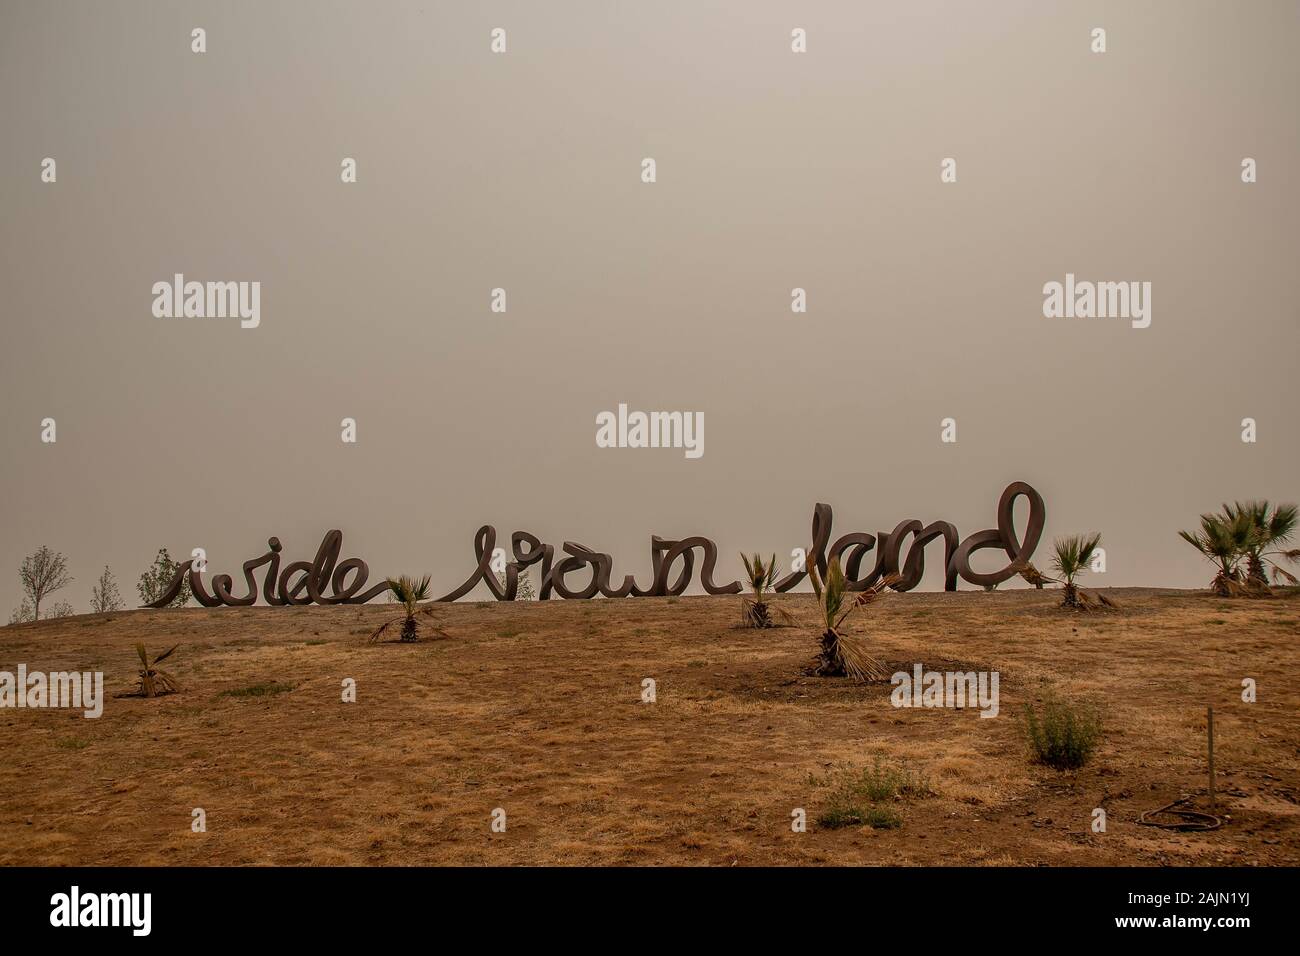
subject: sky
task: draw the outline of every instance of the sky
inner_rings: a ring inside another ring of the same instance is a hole
[[[75,581],[57,596],[85,612],[99,570],[110,565],[131,607],[137,579],[161,546],[182,559],[202,546],[213,570],[234,573],[278,535],[288,559],[310,559],[327,529],[344,531],[343,555],[364,557],[373,577],[427,572],[443,594],[473,570],[473,533],[484,523],[612,552],[616,576],[650,573],[650,535],[713,537],[723,557],[719,580],[738,575],[737,550],[789,553],[808,544],[814,503],[833,505],[836,532],[888,530],[904,518],[953,521],[963,536],[995,525],[998,496],[1010,481],[1029,481],[1047,501],[1046,540],[1078,531],[1101,531],[1108,586],[1204,586],[1214,572],[1176,533],[1227,499],[1299,499],[1294,366],[1300,334],[1295,288],[1300,168],[1300,5],[1289,3],[717,3],[43,3],[0,0],[0,382],[0,614],[19,604],[21,559],[44,544],[67,555]],[[702,413],[705,450],[597,447],[595,418],[618,407]],[[153,287],[180,272],[188,281],[260,282],[259,322],[155,316]],[[1044,284],[1081,280],[1151,283],[1149,328],[1122,318],[1045,318]],[[942,587],[941,552],[933,545],[924,587]],[[807,312],[792,312],[792,289],[805,290]],[[1243,159],[1255,159],[1257,182],[1242,182]],[[806,53],[791,51],[794,29],[806,31]],[[955,159],[956,182],[941,181],[943,160]],[[343,419],[356,421],[356,442],[342,441]]]

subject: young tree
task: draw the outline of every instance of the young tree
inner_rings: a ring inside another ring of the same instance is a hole
[[[419,629],[423,619],[436,613],[435,606],[419,604],[428,597],[431,578],[427,575],[419,579],[403,575],[396,579],[388,579],[391,589],[392,600],[403,605],[404,614],[388,621],[375,630],[370,637],[370,642],[376,642],[395,624],[402,624],[399,642],[410,643],[419,641]],[[430,625],[431,630],[439,636],[444,637],[449,636],[439,628]]]
[[[537,595],[531,580],[530,569],[526,567],[520,569],[517,578],[515,601],[530,601],[537,600]],[[503,572],[495,572],[495,577],[499,585],[504,588],[507,582],[507,575]]]
[[[1061,576],[1064,592],[1062,606],[1073,608],[1080,606],[1079,591],[1076,581],[1078,575],[1087,570],[1094,553],[1100,543],[1100,534],[1095,532],[1085,535],[1073,535],[1055,539],[1052,566]]]
[[[38,551],[25,558],[20,569],[20,576],[26,598],[30,601],[32,613],[31,620],[40,620],[41,602],[50,594],[62,588],[74,580],[67,572],[66,556],[59,552],[54,552],[43,545]]]
[[[180,565],[172,560],[166,548],[160,548],[153,565],[141,575],[137,587],[142,603],[148,605],[163,595],[179,570]],[[173,607],[182,607],[189,603],[192,592],[187,578],[183,583],[178,595],[168,606]]]
[[[772,617],[765,599],[775,584],[778,572],[774,553],[766,564],[762,562],[760,554],[754,553],[752,558],[741,552],[740,556],[746,573],[746,582],[751,590],[752,598],[742,597],[742,616],[745,626],[755,628],[768,628],[773,626]]]
[[[70,603],[66,601],[59,601],[51,605],[46,613],[46,619],[54,619],[72,616],[76,613]]]
[[[115,579],[109,567],[106,565],[97,583],[92,589],[92,602],[91,609],[92,613],[104,613],[122,610],[125,606],[123,602]]]
[[[136,643],[136,650],[142,666],[139,672],[140,681],[136,696],[152,698],[177,692],[179,688],[174,679],[169,673],[158,668],[157,665],[172,655],[180,645],[174,646],[151,660],[143,643]]]
[[[1300,551],[1280,547],[1291,539],[1297,528],[1299,513],[1295,504],[1272,504],[1263,500],[1255,500],[1223,506],[1223,512],[1229,523],[1246,519],[1252,527],[1252,533],[1244,551],[1247,563],[1246,585],[1257,592],[1267,592],[1269,582],[1267,568],[1272,567],[1274,581],[1280,583],[1284,578],[1293,583],[1298,583],[1294,575],[1282,568],[1277,559],[1281,558],[1295,561],[1300,555]]]
[[[837,555],[829,560],[825,582],[821,576],[815,560],[809,559],[807,567],[823,629],[817,666],[814,672],[819,676],[847,676],[858,682],[888,680],[889,672],[885,665],[867,652],[865,645],[859,638],[846,634],[843,629],[844,622],[854,611],[868,606],[878,600],[884,591],[900,581],[899,574],[890,574],[868,587],[856,593],[850,592]]]
[[[1253,542],[1255,531],[1249,514],[1239,512],[1230,518],[1222,515],[1202,514],[1200,531],[1180,531],[1179,535],[1216,566],[1217,572],[1209,587],[1219,597],[1233,597],[1245,591],[1239,566]]]
[[[515,601],[530,601],[537,600],[537,595],[531,580],[530,569],[525,567],[521,569],[517,579],[517,588]]]

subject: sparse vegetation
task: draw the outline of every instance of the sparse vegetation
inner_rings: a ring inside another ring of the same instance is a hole
[[[274,696],[292,691],[296,685],[272,680],[253,684],[245,687],[225,690],[220,692],[218,696],[239,697],[263,697]]]
[[[1052,693],[1044,694],[1040,713],[1032,704],[1026,705],[1024,729],[1033,761],[1060,770],[1077,769],[1087,763],[1101,740],[1101,724],[1099,715],[1090,707],[1071,703]]]
[[[902,825],[902,817],[889,805],[905,799],[929,796],[933,792],[924,777],[901,765],[887,764],[878,756],[870,766],[860,768],[842,767],[827,778],[810,777],[809,783],[816,787],[830,787],[830,792],[817,819],[818,825],[831,829],[853,826],[869,826],[875,829],[891,829]]]
[[[853,612],[876,601],[882,593],[901,578],[897,575],[890,575],[858,592],[850,592],[837,556],[829,561],[824,585],[815,562],[810,560],[808,569],[823,628],[819,657],[815,672],[818,676],[848,676],[857,682],[886,680],[889,676],[887,667],[867,652],[861,639],[843,632],[844,623]]]
[[[427,618],[436,612],[433,606],[421,607],[419,603],[428,597],[431,578],[427,575],[418,579],[404,575],[395,579],[388,579],[391,589],[391,599],[403,605],[404,615],[386,621],[370,635],[370,642],[376,642],[395,625],[401,624],[399,642],[413,643],[418,641],[421,625],[427,623],[421,618]],[[444,631],[431,625],[425,625],[441,638],[448,636]]]
[[[851,804],[831,803],[817,819],[819,825],[828,829],[837,829],[849,826],[868,826],[874,829],[895,829],[902,825],[902,817],[890,808],[877,805],[868,805],[864,806]]]

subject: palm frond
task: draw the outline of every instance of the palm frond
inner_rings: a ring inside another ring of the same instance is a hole
[[[174,646],[154,659],[152,664],[156,665],[169,657],[178,649],[179,644]]]
[[[440,627],[430,624],[426,621],[417,620],[417,627],[423,626],[440,638],[450,638],[450,634]],[[441,611],[437,606],[429,606],[421,609],[418,613],[418,617],[429,618]]]
[[[1278,504],[1267,522],[1269,544],[1277,544],[1289,541],[1295,532],[1300,521],[1300,512],[1295,504]]]
[[[755,572],[749,558],[741,551],[740,555],[746,574],[746,579],[751,582],[755,579]]]
[[[809,557],[808,562],[806,566],[813,589],[815,598],[818,604],[821,605],[823,597],[823,587],[816,561],[813,557],[814,551],[810,549],[808,553]]]
[[[1049,578],[1031,562],[1027,561],[1023,561],[1015,566],[1015,571],[1029,584],[1041,588],[1044,583],[1057,583],[1055,579]]]
[[[746,574],[746,581],[755,599],[761,602],[765,592],[774,585],[778,572],[774,552],[765,564],[758,553],[754,553],[752,557],[745,555],[742,551],[740,555]]]
[[[769,605],[769,613],[773,616],[780,622],[777,626],[789,627],[797,624],[796,620],[789,612],[782,608]]]
[[[888,676],[885,666],[878,660],[867,652],[865,643],[856,636],[837,633],[838,651],[844,666],[845,674],[856,682],[885,680]]]
[[[837,626],[838,622],[843,620],[841,613],[845,595],[847,591],[847,584],[837,555],[831,558],[828,566],[824,592],[822,599],[824,616],[828,627],[834,630]]]
[[[903,577],[896,573],[887,575],[875,583],[858,592],[835,624],[836,629],[853,611],[871,604],[878,600],[886,591],[898,583]]]
[[[389,578],[388,582],[397,601],[409,605],[427,599],[432,576],[426,575],[421,578],[403,575],[397,578]]]

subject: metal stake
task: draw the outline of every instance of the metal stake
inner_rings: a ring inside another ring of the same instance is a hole
[[[1208,775],[1210,804],[1212,809],[1217,806],[1215,787],[1214,740],[1214,719],[1212,706],[1207,706],[1208,753]]]

